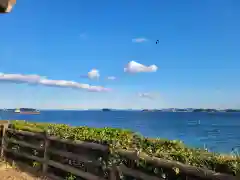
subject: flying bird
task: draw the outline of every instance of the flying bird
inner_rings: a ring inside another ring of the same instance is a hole
[[[159,40],[157,40],[156,43],[157,45],[159,42]]]

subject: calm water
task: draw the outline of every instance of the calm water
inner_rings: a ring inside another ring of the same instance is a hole
[[[185,142],[186,144],[197,147],[204,147],[204,145],[212,151],[221,152],[230,152],[234,148],[238,148],[240,151],[240,113],[180,113],[158,112],[146,112],[124,111],[112,111],[108,112],[94,111],[42,111],[40,115],[24,115],[9,113],[1,113],[0,115],[2,119],[20,119],[32,121],[43,122],[63,123],[71,125],[98,127],[108,127],[127,128],[139,132],[144,135],[150,137],[159,137],[171,139],[179,139]]]

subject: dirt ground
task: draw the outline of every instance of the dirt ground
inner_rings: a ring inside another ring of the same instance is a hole
[[[46,178],[35,177],[25,172],[22,172],[16,169],[17,168],[12,168],[12,167],[4,163],[0,163],[0,179],[3,180],[46,180]]]

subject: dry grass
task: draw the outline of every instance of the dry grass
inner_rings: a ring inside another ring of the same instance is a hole
[[[43,179],[47,180],[46,178],[44,178],[36,177],[25,172],[23,172],[19,170],[18,169],[11,166],[5,162],[0,162],[0,172],[1,180],[45,180]],[[51,180],[49,178],[48,180]]]

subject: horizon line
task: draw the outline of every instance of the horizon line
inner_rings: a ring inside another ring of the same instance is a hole
[[[240,108],[109,108],[103,107],[105,108],[32,108],[30,109],[46,110],[81,110],[85,111],[90,110],[100,110],[104,109],[117,110],[159,110],[176,109],[206,109],[223,110],[229,110],[227,109],[235,110],[240,110]],[[19,107],[15,108],[0,108],[0,110],[7,109],[18,109]],[[20,108],[24,108],[26,107],[22,107]]]

